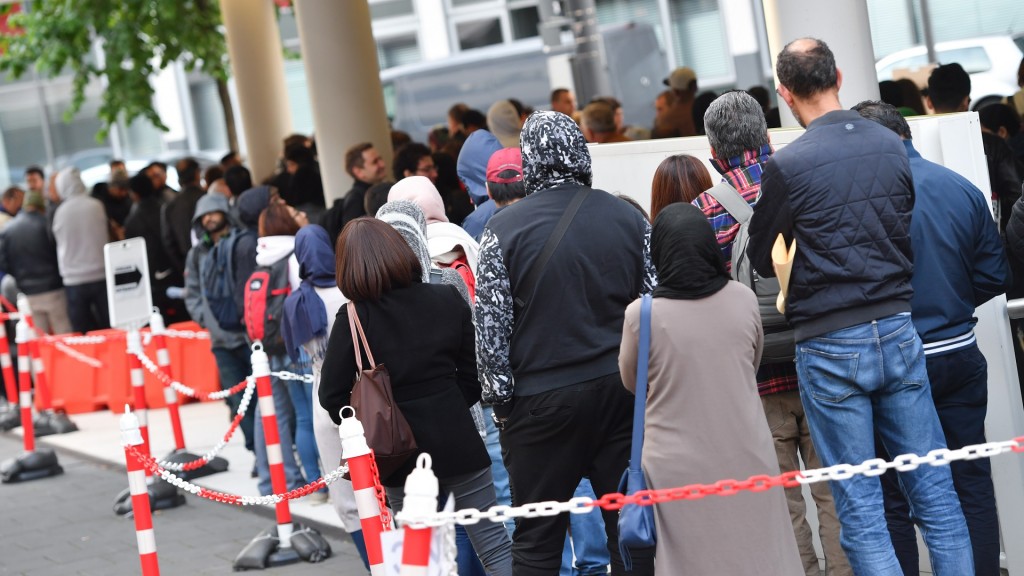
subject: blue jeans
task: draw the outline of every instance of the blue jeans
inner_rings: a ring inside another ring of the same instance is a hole
[[[286,382],[290,398],[294,407],[295,419],[295,444],[306,479],[309,483],[320,477],[319,455],[314,436],[312,416],[312,383],[295,380],[291,380]],[[291,368],[285,368],[298,373],[307,374],[312,373],[309,357],[303,352],[298,366],[290,364]]]
[[[585,514],[570,514],[570,532],[565,539],[559,576],[586,576],[607,574],[610,561],[604,522],[599,509],[595,509]],[[583,478],[572,497],[596,497],[589,478]],[[574,567],[573,562],[574,551],[576,560]]]
[[[511,506],[511,495],[507,471],[502,460],[499,433],[494,424],[492,418],[493,409],[489,406],[483,406],[484,421],[487,434],[485,441],[485,445],[491,461],[491,470],[498,505]],[[464,526],[456,526],[457,563],[459,576],[485,576],[485,571],[472,546]],[[511,538],[514,528],[514,521],[509,521],[504,524]]]
[[[214,355],[222,389],[227,389],[243,381],[251,374],[250,351],[245,345],[234,348],[213,347],[212,351]],[[257,400],[254,392],[246,413],[239,425],[244,437],[246,450],[254,451],[254,425]],[[233,420],[241,403],[242,393],[237,393],[225,399],[225,403],[229,406],[230,410],[229,420]]]
[[[296,489],[304,485],[305,481],[294,456],[293,441],[293,430],[295,423],[295,415],[292,401],[285,383],[276,378],[272,378],[272,388],[281,448],[288,490]],[[257,401],[255,420],[255,451],[258,476],[258,488],[261,495],[273,494],[261,415]],[[270,356],[271,371],[278,371],[293,368],[287,356]]]
[[[889,454],[915,453],[921,456],[934,449],[947,447],[931,395],[922,344],[908,314],[898,314],[825,334],[796,343],[796,359],[802,400],[815,446],[825,467],[842,463],[857,464],[875,457],[875,431]],[[924,466],[899,475],[915,518],[920,521],[936,576],[974,574],[970,539],[948,466]],[[841,527],[841,543],[856,574],[877,576],[902,576],[903,572],[897,560],[886,524],[880,479],[858,475],[847,480],[830,482]]]
[[[67,302],[67,311],[73,330],[84,334],[89,331],[110,328],[106,284],[104,280],[94,282],[72,286],[65,286],[65,294]]]
[[[987,411],[987,362],[976,344],[947,354],[927,356],[927,364],[932,395],[948,446],[951,450],[985,442],[984,424]],[[975,566],[975,576],[998,576],[1000,548],[997,511],[991,474],[991,461],[987,457],[973,460],[953,462],[950,466],[953,480],[968,527]],[[896,472],[891,470],[882,476],[888,526],[897,555],[905,574],[916,576],[919,572],[917,540],[910,508],[903,495]]]

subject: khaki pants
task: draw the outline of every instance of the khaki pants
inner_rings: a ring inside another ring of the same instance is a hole
[[[65,289],[60,289],[34,295],[27,297],[31,308],[34,321],[39,329],[48,334],[67,334],[72,332],[72,328],[68,314]]]
[[[820,468],[821,464],[813,445],[798,390],[792,390],[761,397],[774,443],[781,472],[799,469],[801,456],[807,469]],[[830,489],[826,482],[810,484],[810,489],[817,508],[820,538],[826,559],[828,576],[852,576],[853,572],[841,547],[839,539],[840,527],[836,514]],[[806,508],[801,487],[785,488],[788,507],[800,554],[807,576],[820,576],[818,561],[812,542],[812,533],[806,518]]]

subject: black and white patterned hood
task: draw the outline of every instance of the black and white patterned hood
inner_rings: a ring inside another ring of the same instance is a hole
[[[591,157],[584,136],[574,121],[569,117],[561,113],[552,111],[537,111],[530,115],[521,132],[521,145],[524,181],[527,195],[562,184],[571,183],[590,187],[592,181]]]

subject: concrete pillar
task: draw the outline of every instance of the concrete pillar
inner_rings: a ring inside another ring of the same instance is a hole
[[[442,59],[451,56],[451,44],[447,19],[443,0],[415,0],[415,6],[416,16],[419,20],[418,39],[423,60],[428,61]]]
[[[837,0],[829,2],[826,10],[820,0],[763,0],[764,10],[773,70],[778,54],[787,43],[800,37],[814,37],[826,42],[835,55],[837,66],[843,74],[843,81],[839,95],[842,105],[848,108],[865,99],[879,100],[879,96],[866,0]],[[799,126],[788,108],[780,99],[782,126]]]
[[[752,3],[748,0],[719,0],[719,13],[727,16],[722,19],[726,32],[729,48],[734,62],[735,82],[737,88],[744,90],[752,86],[758,85],[764,82],[764,75],[758,41],[758,35],[755,23],[755,15]]]
[[[220,0],[233,76],[237,89],[238,103],[244,129],[248,166],[252,172],[253,181],[257,182],[273,173],[281,153],[282,141],[292,130],[284,71],[283,52],[273,4],[270,0]]]
[[[328,205],[335,199],[344,197],[353,182],[344,169],[344,152],[353,145],[362,142],[372,142],[390,168],[391,159],[390,130],[386,114],[367,0],[296,0],[294,4],[303,60],[312,108],[321,173]]]

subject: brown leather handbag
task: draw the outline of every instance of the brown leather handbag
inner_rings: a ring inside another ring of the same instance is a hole
[[[351,404],[364,428],[367,444],[373,450],[380,477],[385,478],[399,469],[411,457],[418,453],[418,448],[411,428],[394,400],[389,373],[384,365],[376,363],[369,347],[354,303],[348,302],[348,315],[356,359],[357,371],[351,395]],[[369,369],[363,369],[360,341],[369,361]]]

